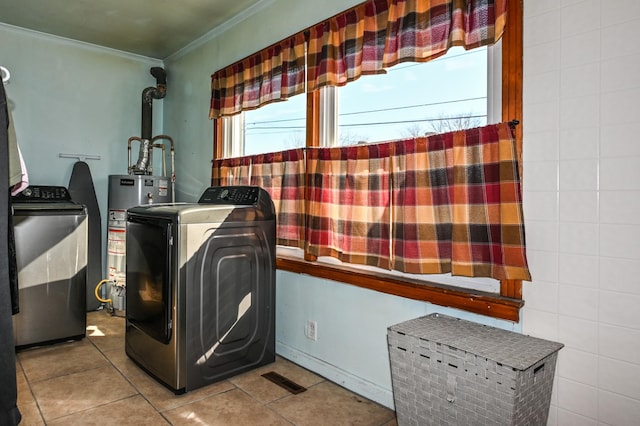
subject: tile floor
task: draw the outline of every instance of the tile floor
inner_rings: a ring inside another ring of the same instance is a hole
[[[211,385],[177,396],[158,383],[135,365],[124,353],[124,319],[101,311],[87,313],[87,338],[80,341],[64,343],[21,351],[17,357],[18,405],[23,416],[22,425],[242,425],[397,425],[393,411],[350,392],[282,358],[278,358],[275,363]],[[260,375],[272,370],[307,388],[307,391],[294,395]]]

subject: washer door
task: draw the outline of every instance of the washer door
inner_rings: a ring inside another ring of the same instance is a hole
[[[126,316],[129,323],[155,339],[167,344],[171,338],[172,328],[171,314],[172,308],[171,292],[172,284],[172,257],[173,247],[172,222],[167,219],[134,217],[130,216],[127,223],[126,234]]]
[[[232,223],[214,225],[200,234],[203,238],[201,245],[188,264],[190,281],[187,302],[189,308],[187,315],[187,339],[191,345],[188,349],[187,365],[196,367],[189,370],[187,380],[188,387],[221,379],[247,369],[273,360],[275,284],[273,233],[275,222],[267,223],[260,222]]]

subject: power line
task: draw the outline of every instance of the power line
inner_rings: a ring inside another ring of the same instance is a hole
[[[487,114],[481,114],[479,115],[467,115],[446,117],[417,119],[411,120],[403,120],[380,122],[371,122],[347,124],[339,124],[339,127],[360,127],[381,125],[404,124],[408,124],[428,122],[432,122],[454,120],[463,118],[467,119],[480,118],[486,118]],[[247,129],[247,132],[257,130],[293,130],[297,129],[302,130],[306,128],[303,126],[277,126],[275,127],[252,127],[251,129]]]
[[[457,99],[453,100],[429,103],[410,105],[369,110],[347,113],[343,113],[339,114],[339,117],[371,113],[383,112],[424,107],[442,105],[487,99],[485,95],[484,97],[480,97]],[[289,122],[294,121],[305,120],[305,118],[290,118],[292,119],[287,119],[263,121],[256,121],[245,124],[248,126],[255,126],[256,124]]]
[[[405,124],[427,122],[446,121],[450,120],[454,120],[462,118],[484,118],[488,115],[484,114],[482,115],[467,115],[454,117],[438,118],[431,118],[411,120],[402,120],[396,121],[378,122],[366,123],[344,124],[340,124],[339,127],[359,127],[380,125],[401,124]]]
[[[339,114],[339,116],[357,115],[360,114],[379,112],[391,111],[395,110],[417,108],[431,106],[442,105],[462,102],[479,100],[486,99],[486,96],[482,97],[468,98],[446,101],[436,102],[424,104],[411,105],[407,106],[385,108],[373,110],[362,111],[347,113]]]

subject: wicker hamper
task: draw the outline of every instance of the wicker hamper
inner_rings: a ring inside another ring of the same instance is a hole
[[[557,355],[563,344],[536,338],[439,314],[433,314],[388,327],[388,338],[393,390],[398,425],[448,425],[452,426],[475,425],[546,425],[548,415]]]

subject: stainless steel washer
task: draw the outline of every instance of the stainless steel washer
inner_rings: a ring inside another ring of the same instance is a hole
[[[30,186],[12,199],[14,212],[13,218],[15,237],[19,293],[19,313],[13,316],[15,343],[17,348],[82,338],[86,335],[86,278],[88,225],[87,212],[84,205],[73,203],[66,188],[54,186]]]
[[[128,356],[158,380],[176,393],[182,393],[275,361],[275,213],[272,201],[267,192],[257,187],[213,187],[206,190],[198,203],[136,206],[128,210],[126,247],[127,257],[126,281],[127,285],[125,349]]]

